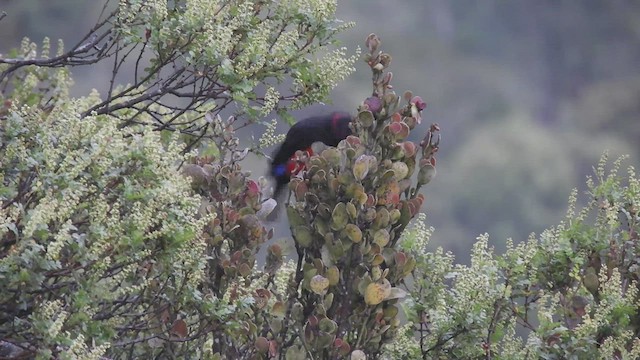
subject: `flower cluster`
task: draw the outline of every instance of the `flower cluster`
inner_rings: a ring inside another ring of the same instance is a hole
[[[359,47],[354,55],[347,56],[346,48],[341,48],[328,53],[317,62],[312,64],[306,73],[294,74],[294,85],[296,92],[303,94],[293,104],[293,108],[299,108],[310,103],[322,102],[333,88],[341,81],[355,71],[354,64],[360,56],[360,51]]]

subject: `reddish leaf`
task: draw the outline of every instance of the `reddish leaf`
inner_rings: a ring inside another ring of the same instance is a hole
[[[382,311],[378,311],[375,316],[375,322],[379,324],[380,324],[383,319],[384,315]]]
[[[412,157],[416,154],[417,150],[417,148],[414,142],[410,141],[405,141],[407,142],[403,142],[402,145],[406,157]]]
[[[171,328],[171,334],[176,336],[182,339],[186,338],[188,334],[188,330],[187,325],[185,321],[181,319],[179,319],[174,322]]]
[[[427,105],[426,104],[422,99],[420,96],[415,96],[411,99],[411,103],[415,104],[419,111],[421,111],[425,109]]]
[[[269,343],[269,354],[272,358],[277,356],[277,343],[275,340],[271,340]]]
[[[349,135],[346,139],[347,143],[351,145],[353,147],[357,146],[361,144],[361,142],[360,138],[357,137],[352,135]]]
[[[406,262],[407,258],[405,254],[402,252],[397,252],[395,255],[395,261],[398,266],[399,267],[403,267]]]
[[[258,185],[255,181],[251,180],[250,179],[247,183],[247,195],[252,196],[252,197],[255,196],[259,195],[260,191],[260,189]]]
[[[393,134],[398,134],[402,132],[402,127],[401,123],[397,122],[391,122],[393,123],[389,124],[389,131]]]
[[[264,298],[268,299],[271,297],[271,293],[269,290],[261,288],[255,290],[256,294],[260,297],[264,297]]]
[[[278,244],[273,244],[268,247],[269,254],[270,253],[274,255],[274,256],[281,257],[282,255],[282,247]]]
[[[169,309],[165,309],[160,315],[160,320],[165,324],[169,322],[170,318],[170,314],[168,310]]]
[[[308,318],[309,325],[312,327],[316,327],[317,326],[319,321],[317,317],[314,315],[313,315]]]
[[[239,250],[235,252],[234,252],[231,257],[231,262],[234,263],[234,264],[240,262],[238,261],[242,258],[242,254]]]
[[[270,348],[270,342],[264,337],[259,337],[255,340],[254,345],[258,351],[258,352],[263,353],[267,352]]]

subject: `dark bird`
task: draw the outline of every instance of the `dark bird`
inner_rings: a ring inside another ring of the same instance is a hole
[[[311,145],[316,142],[321,142],[328,146],[337,146],[339,142],[351,134],[351,130],[349,124],[352,120],[351,116],[347,113],[343,112],[334,112],[327,115],[309,117],[298,122],[293,125],[288,132],[284,141],[274,154],[271,164],[271,175],[276,179],[276,186],[273,197],[275,200],[284,188],[289,182],[292,176],[297,174],[301,170],[298,163],[295,159],[295,153],[299,150],[307,151],[311,155]]]

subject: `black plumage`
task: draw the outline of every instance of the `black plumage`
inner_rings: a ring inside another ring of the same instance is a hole
[[[273,197],[276,200],[280,193],[289,182],[291,178],[291,166],[292,158],[298,150],[305,150],[310,149],[311,145],[316,142],[321,142],[328,146],[337,146],[339,142],[351,134],[351,130],[349,124],[352,119],[348,113],[342,112],[336,112],[326,115],[309,117],[298,122],[293,125],[288,132],[284,141],[279,148],[275,151],[271,164],[271,175],[276,179],[276,186]]]

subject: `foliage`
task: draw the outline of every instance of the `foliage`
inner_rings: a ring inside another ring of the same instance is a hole
[[[252,121],[275,111],[284,117],[287,111],[327,99],[330,90],[352,71],[357,55],[347,57],[344,47],[329,52],[328,45],[335,44],[335,35],[353,24],[341,24],[335,17],[336,1],[313,0],[279,1],[232,1],[204,0],[173,1],[161,0],[148,1],[134,0],[116,2],[112,0],[105,3],[102,15],[92,30],[70,50],[53,57],[37,56],[32,46],[25,46],[11,58],[0,58],[0,86],[20,82],[20,69],[32,65],[46,68],[87,65],[106,60],[113,61],[111,84],[105,98],[80,110],[83,117],[93,114],[110,114],[120,119],[122,126],[144,123],[158,129],[176,131],[191,135],[190,147],[195,146],[200,139],[213,137],[209,123],[203,120],[204,114],[211,110],[215,116],[230,110]],[[125,74],[132,82],[125,86],[117,86],[116,80]],[[137,117],[145,113],[149,119],[143,122]]]
[[[418,210],[424,198],[418,192],[421,186],[429,182],[435,173],[435,154],[438,142],[437,125],[432,126],[420,147],[405,140],[418,121],[425,102],[409,93],[405,94],[406,106],[398,107],[399,98],[390,90],[391,73],[384,72],[390,61],[390,55],[378,51],[379,41],[373,33],[367,42],[370,51],[367,60],[374,74],[374,95],[364,102],[354,124],[355,134],[319,155],[303,159],[308,169],[303,178],[293,179],[290,186],[295,198],[287,209],[298,256],[297,265],[285,261],[285,246],[275,243],[268,246],[265,267],[261,272],[254,267],[258,247],[272,236],[259,222],[273,207],[273,200],[263,200],[264,185],[249,179],[238,164],[247,152],[239,148],[229,123],[217,118],[214,131],[220,131],[215,147],[221,151],[214,157],[199,157],[183,170],[194,179],[193,188],[207,199],[204,209],[218,215],[206,231],[209,260],[205,275],[216,296],[229,301],[246,298],[252,299],[252,306],[228,316],[226,326],[212,329],[210,336],[217,341],[216,352],[227,358],[250,358],[256,354],[271,358],[297,359],[378,356],[382,345],[392,339],[399,324],[397,301],[406,293],[398,286],[415,265],[415,260],[394,248],[403,229]],[[418,172],[418,184],[412,186],[411,175]],[[418,151],[422,157],[416,165]]]
[[[313,1],[231,2],[204,1],[166,2],[120,1],[116,10],[107,14],[83,40],[66,52],[60,42],[55,56],[50,56],[48,38],[40,49],[26,38],[10,58],[0,58],[0,83],[3,103],[0,109],[0,205],[0,288],[0,355],[45,358],[128,358],[151,357],[176,358],[260,358],[262,353],[284,356],[284,347],[264,343],[266,334],[276,328],[283,302],[278,303],[275,288],[286,289],[286,276],[295,269],[282,261],[286,251],[271,245],[266,269],[260,272],[254,263],[258,249],[271,235],[260,221],[272,209],[273,201],[263,202],[262,190],[239,166],[249,149],[241,149],[234,129],[248,125],[236,123],[237,115],[222,121],[220,114],[228,104],[237,105],[236,113],[246,120],[325,99],[330,89],[351,71],[355,57],[344,58],[344,50],[327,51],[336,33],[351,25],[339,25],[335,17],[335,1]],[[113,83],[104,99],[96,92],[77,99],[69,97],[69,67],[113,59]],[[115,79],[131,56],[135,61],[132,85],[116,86]],[[202,139],[208,140],[197,154],[189,150]],[[273,142],[276,137],[272,130],[264,141]],[[291,94],[278,94],[289,83]],[[177,131],[194,137],[175,137]]]
[[[169,139],[161,141],[159,133],[133,128],[118,130],[116,118],[106,115],[80,116],[80,109],[101,101],[96,95],[77,99],[67,98],[63,90],[55,107],[43,110],[39,104],[29,104],[33,93],[18,87],[7,115],[0,120],[0,279],[3,290],[0,294],[0,332],[2,339],[22,348],[23,356],[39,358],[98,358],[110,348],[139,355],[173,350],[164,341],[181,335],[180,325],[218,317],[216,310],[222,308],[214,298],[203,298],[202,287],[205,265],[203,227],[210,217],[196,217],[201,198],[191,193],[188,182],[175,168],[182,159],[179,142]],[[54,74],[51,89],[68,87],[66,72],[63,68]],[[36,76],[34,71],[27,75],[27,79]],[[33,84],[24,82],[27,89]]]
[[[208,289],[208,295],[225,303],[238,303],[236,311],[228,313],[224,323],[206,329],[210,355],[227,359],[243,359],[254,358],[261,353],[269,353],[272,357],[282,350],[281,344],[269,343],[263,335],[274,329],[282,329],[283,307],[281,294],[286,285],[286,280],[279,278],[276,273],[289,274],[283,266],[285,253],[279,244],[271,244],[268,248],[267,262],[260,271],[256,263],[256,257],[261,245],[272,237],[273,231],[265,228],[262,222],[275,206],[275,201],[262,199],[268,185],[264,180],[259,183],[249,178],[249,173],[242,170],[240,164],[249,151],[240,148],[230,123],[232,119],[225,122],[218,118],[215,122],[216,146],[221,151],[215,156],[197,156],[192,163],[183,166],[183,172],[193,179],[192,188],[203,197],[200,213],[213,215],[215,219],[206,226],[204,236],[206,244],[207,264],[204,270],[205,274],[204,288]]]
[[[304,161],[309,171],[289,184],[293,196],[287,209],[299,262],[286,261],[286,245],[270,243],[263,269],[257,267],[257,254],[273,234],[261,223],[275,203],[265,197],[266,182],[251,180],[240,164],[249,150],[240,146],[235,130],[263,116],[325,99],[330,89],[352,70],[353,57],[324,49],[344,27],[334,18],[335,2],[310,0],[250,2],[131,0],[118,2],[76,46],[50,57],[48,39],[40,49],[25,39],[20,50],[0,59],[0,170],[0,355],[40,358],[187,358],[228,359],[381,358],[397,359],[492,358],[602,359],[640,357],[638,298],[638,234],[640,181],[631,168],[625,182],[618,176],[619,162],[606,174],[604,159],[588,184],[590,200],[584,209],[575,213],[577,193],[573,193],[566,221],[496,256],[484,234],[473,247],[471,266],[455,264],[452,254],[424,249],[432,233],[418,213],[424,199],[418,190],[434,176],[438,126],[431,126],[420,146],[406,139],[420,120],[424,102],[407,91],[400,99],[391,90],[390,55],[378,51],[379,39],[373,34],[367,40],[366,61],[373,71],[374,93],[361,105],[353,125],[354,134],[340,144]],[[96,93],[75,100],[69,97],[68,67],[105,60],[113,60],[112,85],[104,99]],[[127,63],[133,63],[131,85],[115,86]],[[260,145],[277,143],[273,123]],[[198,153],[188,151],[203,139],[207,141]],[[234,104],[237,116],[221,118]],[[401,306],[409,321],[401,326]],[[405,230],[413,216],[419,220]],[[179,139],[172,132],[190,135]]]
[[[414,258],[397,248],[397,242],[410,219],[416,215],[425,197],[418,191],[435,176],[435,155],[439,144],[438,126],[432,124],[420,146],[405,139],[421,120],[421,111],[426,107],[421,98],[406,91],[403,97],[404,105],[400,105],[401,98],[391,90],[392,72],[385,72],[391,61],[391,56],[378,50],[381,41],[372,33],[366,43],[369,52],[365,58],[373,73],[373,95],[364,101],[352,125],[353,133],[338,145],[306,160],[308,170],[303,178],[293,179],[289,185],[294,196],[287,209],[288,216],[298,255],[296,275],[288,292],[287,309],[300,312],[302,322],[291,324],[300,336],[274,333],[271,337],[277,341],[302,345],[308,358],[339,358],[349,353],[378,357],[383,344],[391,342],[400,324],[398,301],[407,294],[400,286],[416,265]]]
[[[498,257],[487,245],[488,235],[480,236],[472,251],[471,266],[454,265],[452,256],[439,250],[434,253],[424,251],[423,243],[431,234],[420,221],[404,235],[401,246],[417,260],[412,275],[411,301],[405,306],[414,331],[405,331],[399,341],[411,344],[402,348],[387,347],[389,358],[428,359],[452,358],[543,359],[634,359],[640,357],[640,316],[638,290],[640,259],[637,254],[640,250],[640,180],[630,166],[626,180],[619,177],[620,158],[606,173],[604,156],[596,170],[595,178],[588,181],[589,204],[576,213],[577,192],[572,193],[567,218],[562,223],[518,245],[509,242],[506,253]]]
[[[453,251],[459,261],[466,262],[476,235],[486,232],[491,234],[490,244],[504,252],[504,238],[525,239],[530,231],[540,232],[562,216],[566,196],[573,185],[580,184],[605,148],[614,156],[630,153],[633,160],[640,158],[638,114],[638,65],[640,61],[639,30],[640,8],[638,1],[565,2],[560,7],[556,1],[517,2],[491,1],[469,5],[468,1],[409,0],[401,2],[340,1],[337,14],[341,18],[355,21],[360,29],[339,34],[342,43],[351,49],[361,42],[362,31],[375,30],[385,40],[385,50],[394,54],[394,82],[403,89],[408,88],[430,100],[429,117],[447,125],[447,142],[438,159],[446,165],[437,170],[448,180],[433,182],[429,196],[429,222],[439,229],[431,242]],[[17,46],[25,34],[38,43],[46,35],[50,36],[55,50],[55,39],[62,36],[68,46],[76,44],[93,24],[104,1],[59,0],[55,1],[3,1],[1,8],[8,13],[0,22],[0,52],[8,56],[10,47]],[[492,141],[501,130],[495,128],[489,135],[485,131],[497,124],[510,132],[515,143],[512,161],[494,163],[492,179],[477,182],[472,174],[488,157],[462,167],[460,160],[472,154],[480,156],[486,152],[511,155],[502,141]],[[331,93],[336,107],[350,109],[369,91],[369,71],[358,71]],[[114,62],[110,59],[101,63],[73,70],[76,94],[95,88],[105,92]],[[547,160],[542,168],[517,182],[522,197],[513,195],[501,202],[502,174],[511,175],[512,166],[521,169],[541,160]],[[517,146],[532,130],[542,135],[541,144],[529,149]],[[133,69],[125,66],[118,81],[132,82]],[[463,206],[465,211],[451,213],[451,201]],[[384,17],[384,29],[379,28],[383,14],[399,14]],[[550,150],[556,155],[551,159],[542,155]],[[257,169],[264,161],[255,161],[251,166]],[[546,184],[555,179],[550,191]],[[307,115],[311,109],[296,112]],[[259,134],[258,126],[250,130]],[[561,118],[553,114],[559,109]]]

